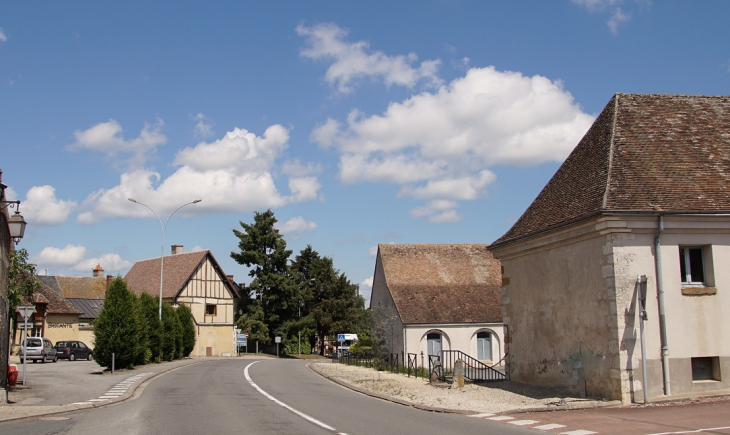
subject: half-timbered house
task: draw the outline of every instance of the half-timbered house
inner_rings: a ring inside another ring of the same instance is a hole
[[[174,305],[184,304],[190,307],[195,321],[197,334],[195,347],[191,356],[231,356],[235,351],[234,328],[234,318],[238,297],[238,286],[223,271],[210,251],[202,251],[183,253],[181,245],[172,245],[172,255],[161,258],[150,259],[137,262],[130,270],[125,277],[129,289],[136,294],[147,293],[158,297],[160,293],[160,280],[161,266],[163,271],[162,300]]]

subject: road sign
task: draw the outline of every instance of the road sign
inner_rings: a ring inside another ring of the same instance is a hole
[[[281,340],[281,336],[276,336],[275,339],[275,343],[281,343],[282,339]]]
[[[338,341],[340,342],[344,342],[345,340],[345,334],[338,334]]]
[[[34,310],[34,306],[20,306],[19,305],[18,310],[26,323],[32,314]]]
[[[245,338],[249,338],[249,334],[247,331],[245,334],[244,332]]]

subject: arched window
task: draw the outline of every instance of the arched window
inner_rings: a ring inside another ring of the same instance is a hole
[[[436,332],[432,332],[427,334],[427,347],[428,355],[440,355],[442,348],[442,337],[440,333]]]
[[[492,354],[491,333],[484,331],[477,333],[477,360],[492,360]]]

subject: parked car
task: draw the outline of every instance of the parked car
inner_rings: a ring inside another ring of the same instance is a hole
[[[20,354],[21,362],[28,360],[32,360],[34,362],[41,361],[45,363],[50,360],[57,363],[58,357],[57,352],[50,340],[43,337],[26,337],[21,344],[21,350]]]
[[[54,346],[57,352],[59,358],[73,361],[77,359],[86,359],[90,361],[93,360],[93,350],[84,343],[80,341],[72,340],[66,341],[58,341]]]

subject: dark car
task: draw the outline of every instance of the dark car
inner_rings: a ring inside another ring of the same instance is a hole
[[[54,347],[56,349],[58,358],[65,359],[72,361],[79,359],[86,359],[90,361],[93,360],[93,350],[81,341],[69,340],[67,341],[57,341]]]

